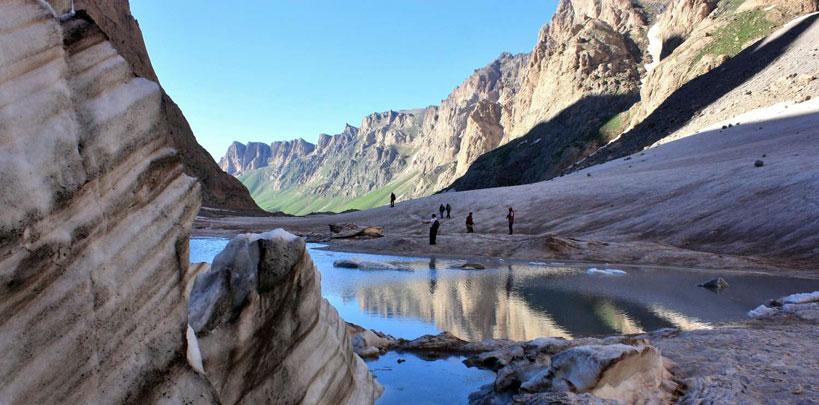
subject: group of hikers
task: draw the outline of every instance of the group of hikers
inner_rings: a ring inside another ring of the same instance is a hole
[[[440,222],[438,218],[435,214],[432,214],[431,225],[429,233],[429,241],[430,245],[436,245],[438,231],[440,227]],[[509,207],[506,217],[508,225],[508,230],[510,235],[513,235],[513,230],[515,218],[515,212],[512,207]],[[475,224],[473,216],[473,212],[469,212],[466,218],[465,224],[467,233],[475,233]],[[451,218],[451,213],[452,209],[449,203],[439,206],[439,212],[442,220],[444,217],[444,212],[446,212],[446,218]]]
[[[452,207],[449,203],[440,205],[438,210],[439,216],[436,216],[436,214],[432,214],[431,224],[429,234],[429,241],[430,245],[436,245],[437,236],[440,226],[439,217],[443,220],[445,214],[447,219],[451,219]],[[515,219],[515,212],[512,207],[509,207],[506,217],[509,235],[513,235],[513,230]],[[472,211],[468,213],[465,223],[467,233],[475,233],[475,224]],[[395,207],[396,195],[393,193],[390,194],[390,207]]]

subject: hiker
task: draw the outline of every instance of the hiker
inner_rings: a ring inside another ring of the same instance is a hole
[[[395,206],[396,196],[394,193],[391,193],[390,198],[390,207],[394,207]]]
[[[444,218],[444,213],[446,209],[444,205],[442,203],[439,207],[439,212],[441,220],[442,219]]]
[[[447,214],[446,217],[447,219],[451,219],[451,216],[450,216],[452,208],[448,202],[445,207],[446,213]]]
[[[432,221],[429,234],[429,241],[430,245],[436,245],[436,241],[438,230],[440,226],[440,223],[437,218],[435,214],[433,214],[432,217]]]
[[[469,212],[468,216],[466,218],[466,225],[467,233],[474,233],[474,228],[473,213]]]
[[[513,209],[511,206],[508,213],[506,217],[507,221],[508,221],[509,233],[511,236],[513,233],[513,226],[515,218],[515,214]]]

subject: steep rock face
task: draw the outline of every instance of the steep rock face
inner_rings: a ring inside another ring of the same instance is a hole
[[[352,352],[346,324],[328,302],[321,297],[318,273],[306,250],[304,240],[279,229],[265,234],[248,234],[235,237],[215,259],[212,267],[199,273],[191,288],[189,309],[190,319],[206,376],[213,385],[221,403],[334,404],[372,404],[381,391],[380,385],[374,381],[363,361]]]
[[[469,116],[459,150],[457,155],[456,166],[454,175],[459,176],[466,172],[470,165],[481,155],[487,151],[494,149],[501,142],[503,135],[503,128],[500,124],[502,116],[502,106],[498,103],[487,100],[480,100]]]
[[[817,39],[816,15],[791,20],[804,10],[819,11],[819,4],[806,4],[799,0],[782,0],[772,4],[747,2],[737,9],[733,3],[720,3],[708,18],[699,23],[684,42],[669,56],[661,61],[648,77],[642,91],[642,101],[629,110],[630,124],[623,127],[626,131],[615,140],[572,168],[574,170],[600,163],[636,152],[663,140],[670,140],[689,135],[752,110],[778,103],[803,101],[815,96],[819,82],[814,79],[819,73],[814,43]],[[777,26],[790,22],[776,32]]]
[[[610,94],[628,94],[637,91],[639,80],[638,64],[647,45],[646,34],[649,15],[636,3],[626,0],[562,0],[550,24],[542,29],[518,93],[512,104],[512,112],[506,136],[508,140],[523,136],[536,125],[549,119],[586,96]]]
[[[599,136],[599,130],[609,118],[628,108],[637,100],[642,70],[641,62],[648,47],[646,38],[647,22],[652,15],[631,1],[574,1],[561,1],[550,25],[543,29],[517,93],[511,105],[511,114],[505,126],[504,145],[481,156],[469,168],[451,187],[458,190],[514,185],[537,181],[552,177],[568,166],[591,153],[607,141]]]
[[[229,174],[234,175],[238,175],[247,170],[251,170],[266,166],[267,163],[271,156],[271,147],[266,144],[255,142],[251,142],[246,145],[234,141],[230,146],[227,153],[220,161],[220,168]]]
[[[477,70],[451,93],[432,113],[425,116],[423,136],[419,138],[415,146],[418,152],[413,158],[410,171],[419,173],[418,181],[409,196],[420,196],[439,190],[449,184],[454,178],[456,172],[463,172],[481,154],[498,146],[500,140],[495,141],[496,136],[483,130],[493,131],[490,127],[500,127],[509,111],[502,108],[494,113],[488,110],[487,103],[508,103],[517,92],[521,71],[528,55],[513,55],[505,53],[489,65]],[[482,123],[478,126],[476,120],[472,120],[472,132],[465,132],[476,109],[480,109],[474,117]]]
[[[200,200],[198,183],[187,175],[169,139],[170,126],[162,113],[162,91],[156,83],[136,75],[99,29],[81,13],[61,25],[41,1],[19,0],[0,2],[0,164],[3,174],[0,189],[3,211],[0,215],[0,326],[0,403],[123,403],[155,400],[169,384],[181,389],[167,390],[171,402],[209,401],[208,385],[184,363],[184,327],[187,316],[181,276],[187,270],[187,240]]]
[[[202,193],[203,205],[207,207],[229,209],[242,211],[247,214],[251,214],[261,212],[253,201],[245,187],[233,177],[223,173],[208,152],[197,143],[189,124],[179,108],[163,90],[162,95],[162,113],[169,126],[168,136],[181,157],[185,173],[198,179],[202,184]],[[150,61],[138,23],[131,14],[128,0],[113,1],[101,0],[73,0],[75,9],[87,12],[110,39],[112,44],[126,61],[135,75],[159,82]],[[60,0],[58,7],[70,9],[70,2]]]

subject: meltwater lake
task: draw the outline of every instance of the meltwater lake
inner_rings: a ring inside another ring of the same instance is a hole
[[[321,275],[322,294],[338,311],[344,320],[398,337],[412,339],[422,335],[448,331],[463,339],[474,341],[490,338],[525,340],[543,336],[571,338],[644,332],[666,327],[676,327],[684,330],[710,328],[713,324],[746,319],[747,312],[770,299],[798,292],[819,290],[819,280],[709,270],[636,267],[616,267],[626,273],[588,271],[593,267],[605,269],[611,266],[492,260],[481,262],[486,270],[454,269],[464,260],[348,253],[326,250],[324,245],[308,244],[309,252]],[[430,362],[408,354],[391,353],[367,364],[386,389],[379,403],[465,403],[469,393],[492,381],[493,372],[463,367],[460,356]],[[224,238],[192,238],[190,244],[191,262],[209,262],[228,242]],[[373,262],[398,262],[414,271],[363,270],[334,267],[333,262],[341,259],[358,259]],[[717,276],[723,276],[731,286],[719,293],[696,286]]]

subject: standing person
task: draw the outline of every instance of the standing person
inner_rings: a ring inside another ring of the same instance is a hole
[[[509,207],[509,211],[506,217],[507,221],[508,221],[509,233],[511,236],[513,233],[513,228],[515,217],[515,213],[512,207]]]
[[[468,216],[466,218],[466,225],[467,233],[474,233],[474,228],[473,213],[469,212]]]
[[[446,215],[447,219],[451,219],[451,216],[450,216],[452,208],[448,202],[445,207],[447,216]]]
[[[442,203],[439,207],[439,212],[441,220],[442,219],[444,218],[444,213],[446,209],[444,205]]]
[[[391,192],[390,199],[390,207],[394,207],[395,206],[396,196],[395,194]]]
[[[436,241],[438,230],[440,226],[440,223],[437,218],[435,214],[433,214],[432,217],[432,221],[429,234],[429,241],[430,245],[436,245]]]

